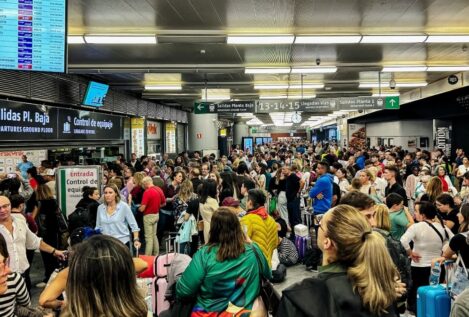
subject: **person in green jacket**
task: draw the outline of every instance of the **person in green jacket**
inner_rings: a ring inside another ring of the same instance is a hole
[[[254,243],[247,242],[237,216],[227,208],[219,208],[212,216],[209,241],[194,256],[190,264],[176,285],[176,296],[181,299],[196,297],[196,303],[192,311],[191,317],[232,316],[251,316],[254,301],[259,297],[261,275],[267,278],[271,278],[271,270],[260,248]]]

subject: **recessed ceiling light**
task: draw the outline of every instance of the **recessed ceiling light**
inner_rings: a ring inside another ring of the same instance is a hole
[[[294,40],[294,35],[227,35],[227,44],[252,44],[256,45],[265,44],[292,44]]]
[[[304,35],[298,35],[295,40],[295,44],[340,44],[359,43],[362,37],[361,35],[333,35],[329,36],[325,35],[316,36]]]
[[[364,44],[373,43],[379,43],[383,44],[390,43],[421,43],[425,41],[427,37],[427,35],[364,35],[360,43],[366,43]]]

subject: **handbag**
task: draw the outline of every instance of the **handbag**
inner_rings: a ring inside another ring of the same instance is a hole
[[[70,234],[68,228],[68,224],[62,211],[59,206],[57,206],[56,213],[56,215],[58,223],[58,239],[58,248],[62,250],[66,250],[68,248],[69,244],[68,239],[69,241]]]
[[[279,307],[280,301],[279,297],[275,291],[271,282],[267,279],[261,273],[260,280],[260,291],[259,296],[261,297],[267,311],[267,312],[273,316],[276,316]],[[254,246],[252,248],[255,254],[259,267],[260,272],[263,272],[263,267],[262,262],[260,256],[261,256]]]
[[[273,214],[276,210],[277,208],[277,204],[278,200],[277,196],[273,196],[270,200],[269,207],[269,214]]]

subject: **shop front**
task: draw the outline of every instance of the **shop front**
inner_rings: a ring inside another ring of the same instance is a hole
[[[115,159],[119,153],[125,153],[125,143],[123,137],[123,117],[86,110],[59,108],[22,102],[0,101],[0,151],[5,159],[0,162],[0,170],[10,168],[12,162],[18,160],[17,155],[21,152],[28,154],[38,161],[42,160],[59,161],[70,164],[97,164]]]

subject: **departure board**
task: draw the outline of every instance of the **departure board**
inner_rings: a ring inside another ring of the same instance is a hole
[[[66,0],[0,0],[0,69],[24,70],[54,72],[65,72],[66,46],[66,25],[67,21],[66,16]]]

